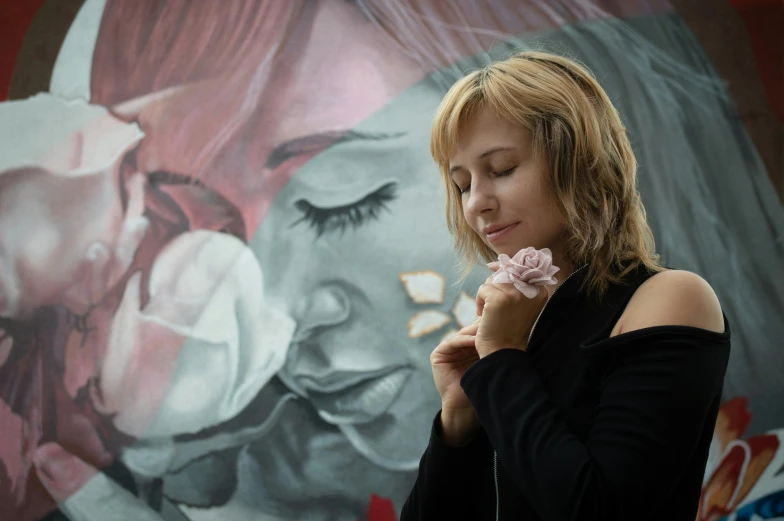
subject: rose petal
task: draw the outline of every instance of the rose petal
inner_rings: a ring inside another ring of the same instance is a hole
[[[0,103],[0,136],[4,146],[4,153],[0,158],[0,171],[27,165],[39,165],[56,174],[73,176],[100,173],[110,169],[127,150],[138,143],[144,135],[136,124],[125,123],[116,118],[104,107],[87,103],[83,101],[66,101],[47,93],[41,93],[23,100]]]
[[[505,253],[498,256],[499,268],[495,273],[492,280],[495,283],[513,283],[517,289],[527,297],[532,298],[539,294],[538,286],[558,284],[553,275],[558,272],[559,268],[552,265],[552,255],[550,250],[546,248],[539,250],[529,247],[521,250],[511,259]]]

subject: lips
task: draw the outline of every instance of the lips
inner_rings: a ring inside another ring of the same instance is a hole
[[[379,417],[394,403],[412,372],[411,368],[399,368],[382,375],[364,379],[339,391],[328,393],[323,393],[311,390],[308,394],[324,420],[333,424],[359,424],[368,423]]]
[[[484,228],[483,231],[484,235],[491,235],[511,227],[518,223],[510,223],[512,224],[497,225],[489,226]]]
[[[330,370],[318,375],[288,374],[279,373],[280,378],[297,392],[307,397],[319,411],[319,415],[326,421],[335,425],[369,423],[383,414],[395,401],[412,373],[412,367],[397,365],[370,371],[358,371]]]
[[[497,225],[485,227],[483,230],[483,232],[488,241],[492,241],[497,240],[503,237],[513,229],[518,223],[513,223],[506,225]]]

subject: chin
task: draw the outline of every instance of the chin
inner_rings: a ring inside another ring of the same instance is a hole
[[[514,255],[520,251],[524,247],[518,247],[506,246],[492,250],[496,253],[496,257],[502,254],[506,254],[510,257],[514,257]]]

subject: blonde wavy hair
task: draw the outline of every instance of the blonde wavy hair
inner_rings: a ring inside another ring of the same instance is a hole
[[[461,281],[468,275],[480,258],[488,262],[496,259],[496,254],[465,221],[460,191],[449,175],[449,160],[457,148],[460,130],[467,119],[479,109],[488,108],[500,117],[525,127],[532,133],[534,156],[544,170],[547,185],[556,200],[569,232],[566,244],[565,259],[574,267],[589,264],[585,284],[591,293],[601,298],[610,283],[618,283],[626,274],[642,265],[654,272],[661,271],[652,232],[646,220],[646,213],[636,186],[636,160],[623,123],[606,93],[589,71],[575,61],[558,55],[527,50],[472,72],[453,84],[440,105],[434,120],[431,141],[431,153],[442,174],[447,194],[446,218],[463,270]]]

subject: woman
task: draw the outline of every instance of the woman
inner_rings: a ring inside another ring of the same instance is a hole
[[[404,507],[401,519],[522,519],[561,520],[694,519],[704,470],[719,405],[730,348],[730,331],[716,296],[706,281],[688,272],[660,268],[635,181],[636,163],[624,128],[607,95],[588,71],[573,61],[546,53],[524,52],[471,73],[451,87],[435,118],[430,149],[448,187],[448,224],[468,269],[476,257],[514,256],[522,247],[550,248],[560,284],[527,299],[511,284],[487,282],[477,291],[478,320],[433,350],[430,363],[443,406],[433,424],[430,442],[420,464],[418,479]],[[658,497],[657,508],[638,511],[648,497]],[[547,268],[547,262],[534,253],[532,267]]]

